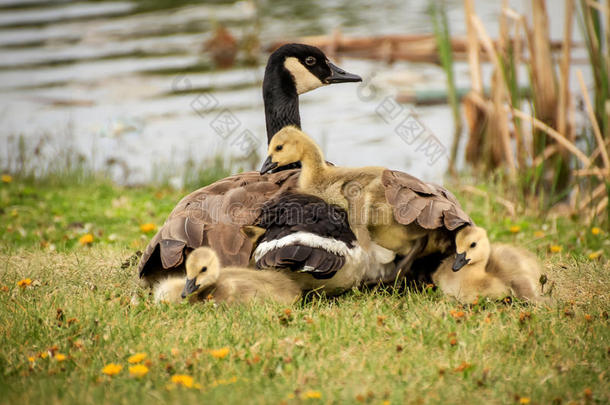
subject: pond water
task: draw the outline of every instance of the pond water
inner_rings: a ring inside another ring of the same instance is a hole
[[[261,88],[266,53],[260,54],[258,66],[248,67],[242,64],[227,70],[215,70],[202,47],[218,23],[227,27],[238,39],[256,33],[263,46],[280,39],[331,33],[338,26],[344,35],[407,34],[432,32],[427,0],[370,2],[362,0],[250,1],[233,2],[218,0],[207,2],[157,0],[72,2],[60,0],[0,0],[0,169],[14,170],[23,163],[17,150],[24,148],[28,166],[44,170],[48,165],[75,152],[96,169],[108,169],[117,180],[131,185],[165,177],[179,186],[187,160],[204,165],[217,155],[230,156],[243,169],[258,167],[265,153],[265,128]],[[398,89],[445,89],[445,76],[440,67],[429,64],[400,62],[393,64],[344,58],[335,62],[340,66],[365,78],[364,84],[350,83],[326,87],[301,96],[302,128],[321,143],[328,160],[348,166],[382,165],[407,171],[426,180],[441,182],[448,162],[447,152],[452,139],[453,123],[448,106],[417,107],[391,104]],[[491,35],[496,36],[500,2],[476,1],[477,10]],[[448,1],[448,14],[453,35],[464,35],[463,1]],[[401,138],[394,128],[405,118],[426,129],[425,136],[415,141]],[[221,137],[214,131],[213,120],[223,112],[230,114],[235,125],[233,134]],[[562,36],[563,4],[550,7],[552,37],[558,40]],[[468,70],[463,62],[456,65],[458,87],[469,87]],[[521,0],[509,2],[518,12],[528,8]],[[204,100],[215,100],[212,110],[203,111]]]

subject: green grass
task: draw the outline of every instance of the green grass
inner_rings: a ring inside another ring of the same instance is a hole
[[[155,305],[146,297],[133,306],[130,297],[138,291],[135,266],[123,269],[120,265],[153,236],[140,231],[143,223],[161,224],[178,200],[187,192],[161,188],[124,188],[96,178],[71,185],[50,184],[16,179],[0,186],[0,279],[0,403],[208,403],[373,403],[527,403],[608,403],[610,399],[610,330],[608,323],[610,288],[608,281],[610,248],[605,231],[596,235],[571,218],[542,219],[526,205],[511,200],[510,193],[496,186],[456,189],[458,197],[477,223],[488,228],[493,239],[526,246],[540,256],[553,289],[553,303],[547,306],[486,302],[466,308],[436,291],[393,293],[381,290],[354,291],[333,299],[314,297],[289,309],[273,304],[215,308],[211,303],[192,305]],[[147,353],[149,373],[140,379],[129,377],[127,357],[137,352]],[[174,373],[191,375],[200,388],[177,387],[169,380]],[[124,369],[114,377],[102,375],[101,368],[108,363],[119,363]],[[55,347],[67,360],[37,356]],[[211,356],[210,350],[229,347],[229,355],[221,359]],[[83,246],[77,240],[88,231],[95,236],[92,244]],[[510,215],[500,195],[516,205],[513,219]],[[28,288],[17,287],[17,281],[27,278],[34,280]],[[563,247],[561,253],[549,253],[551,244]],[[589,253],[602,251],[601,258],[590,260]],[[519,232],[510,232],[514,225],[520,226]]]

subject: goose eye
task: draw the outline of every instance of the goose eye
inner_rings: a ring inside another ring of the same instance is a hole
[[[281,151],[283,149],[283,145],[279,145],[277,146],[276,146],[275,150],[277,151]]]
[[[471,249],[472,248],[476,247],[476,242],[472,242],[470,245]]]
[[[306,56],[305,63],[309,66],[313,66],[316,62],[316,58],[312,56],[308,56],[307,58]]]
[[[207,267],[205,266],[203,266],[200,271],[202,273],[207,271]]]

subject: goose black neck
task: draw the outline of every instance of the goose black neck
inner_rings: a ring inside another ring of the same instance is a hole
[[[290,125],[301,127],[300,119],[298,93],[291,74],[280,64],[275,64],[269,63],[266,69],[263,84],[263,95],[268,143],[277,132],[284,127]]]

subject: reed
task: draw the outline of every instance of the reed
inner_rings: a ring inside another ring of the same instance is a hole
[[[468,49],[473,91],[463,99],[469,131],[466,160],[487,174],[499,170],[509,175],[504,178],[522,190],[525,198],[531,198],[539,202],[542,215],[558,202],[569,202],[573,214],[580,215],[588,222],[604,223],[610,228],[610,213],[608,207],[608,185],[610,181],[608,118],[610,111],[610,98],[608,92],[608,66],[610,55],[608,51],[610,1],[581,0],[579,9],[581,26],[587,47],[595,89],[591,98],[581,71],[577,72],[580,93],[571,90],[569,79],[573,60],[571,53],[573,46],[572,38],[573,12],[576,8],[574,0],[565,0],[564,34],[559,57],[553,55],[554,46],[549,37],[549,21],[545,0],[531,0],[531,21],[508,7],[507,2],[503,1],[499,24],[500,37],[495,42],[489,37],[474,9],[472,0],[464,0],[464,6],[468,31]],[[481,90],[481,60],[490,60],[494,67],[491,79],[491,94],[488,98]],[[570,101],[582,97],[586,125],[576,128],[573,119],[575,104]],[[524,98],[518,75],[522,67],[526,67],[531,95],[528,99]],[[482,50],[487,58],[480,56]]]
[[[452,110],[454,125],[454,134],[450,157],[449,168],[450,172],[455,174],[455,163],[462,132],[462,123],[459,98],[456,88],[454,76],[454,66],[452,52],[450,29],[446,12],[446,5],[444,1],[439,4],[432,2],[430,13],[433,23],[440,61],[447,78],[447,98]]]

